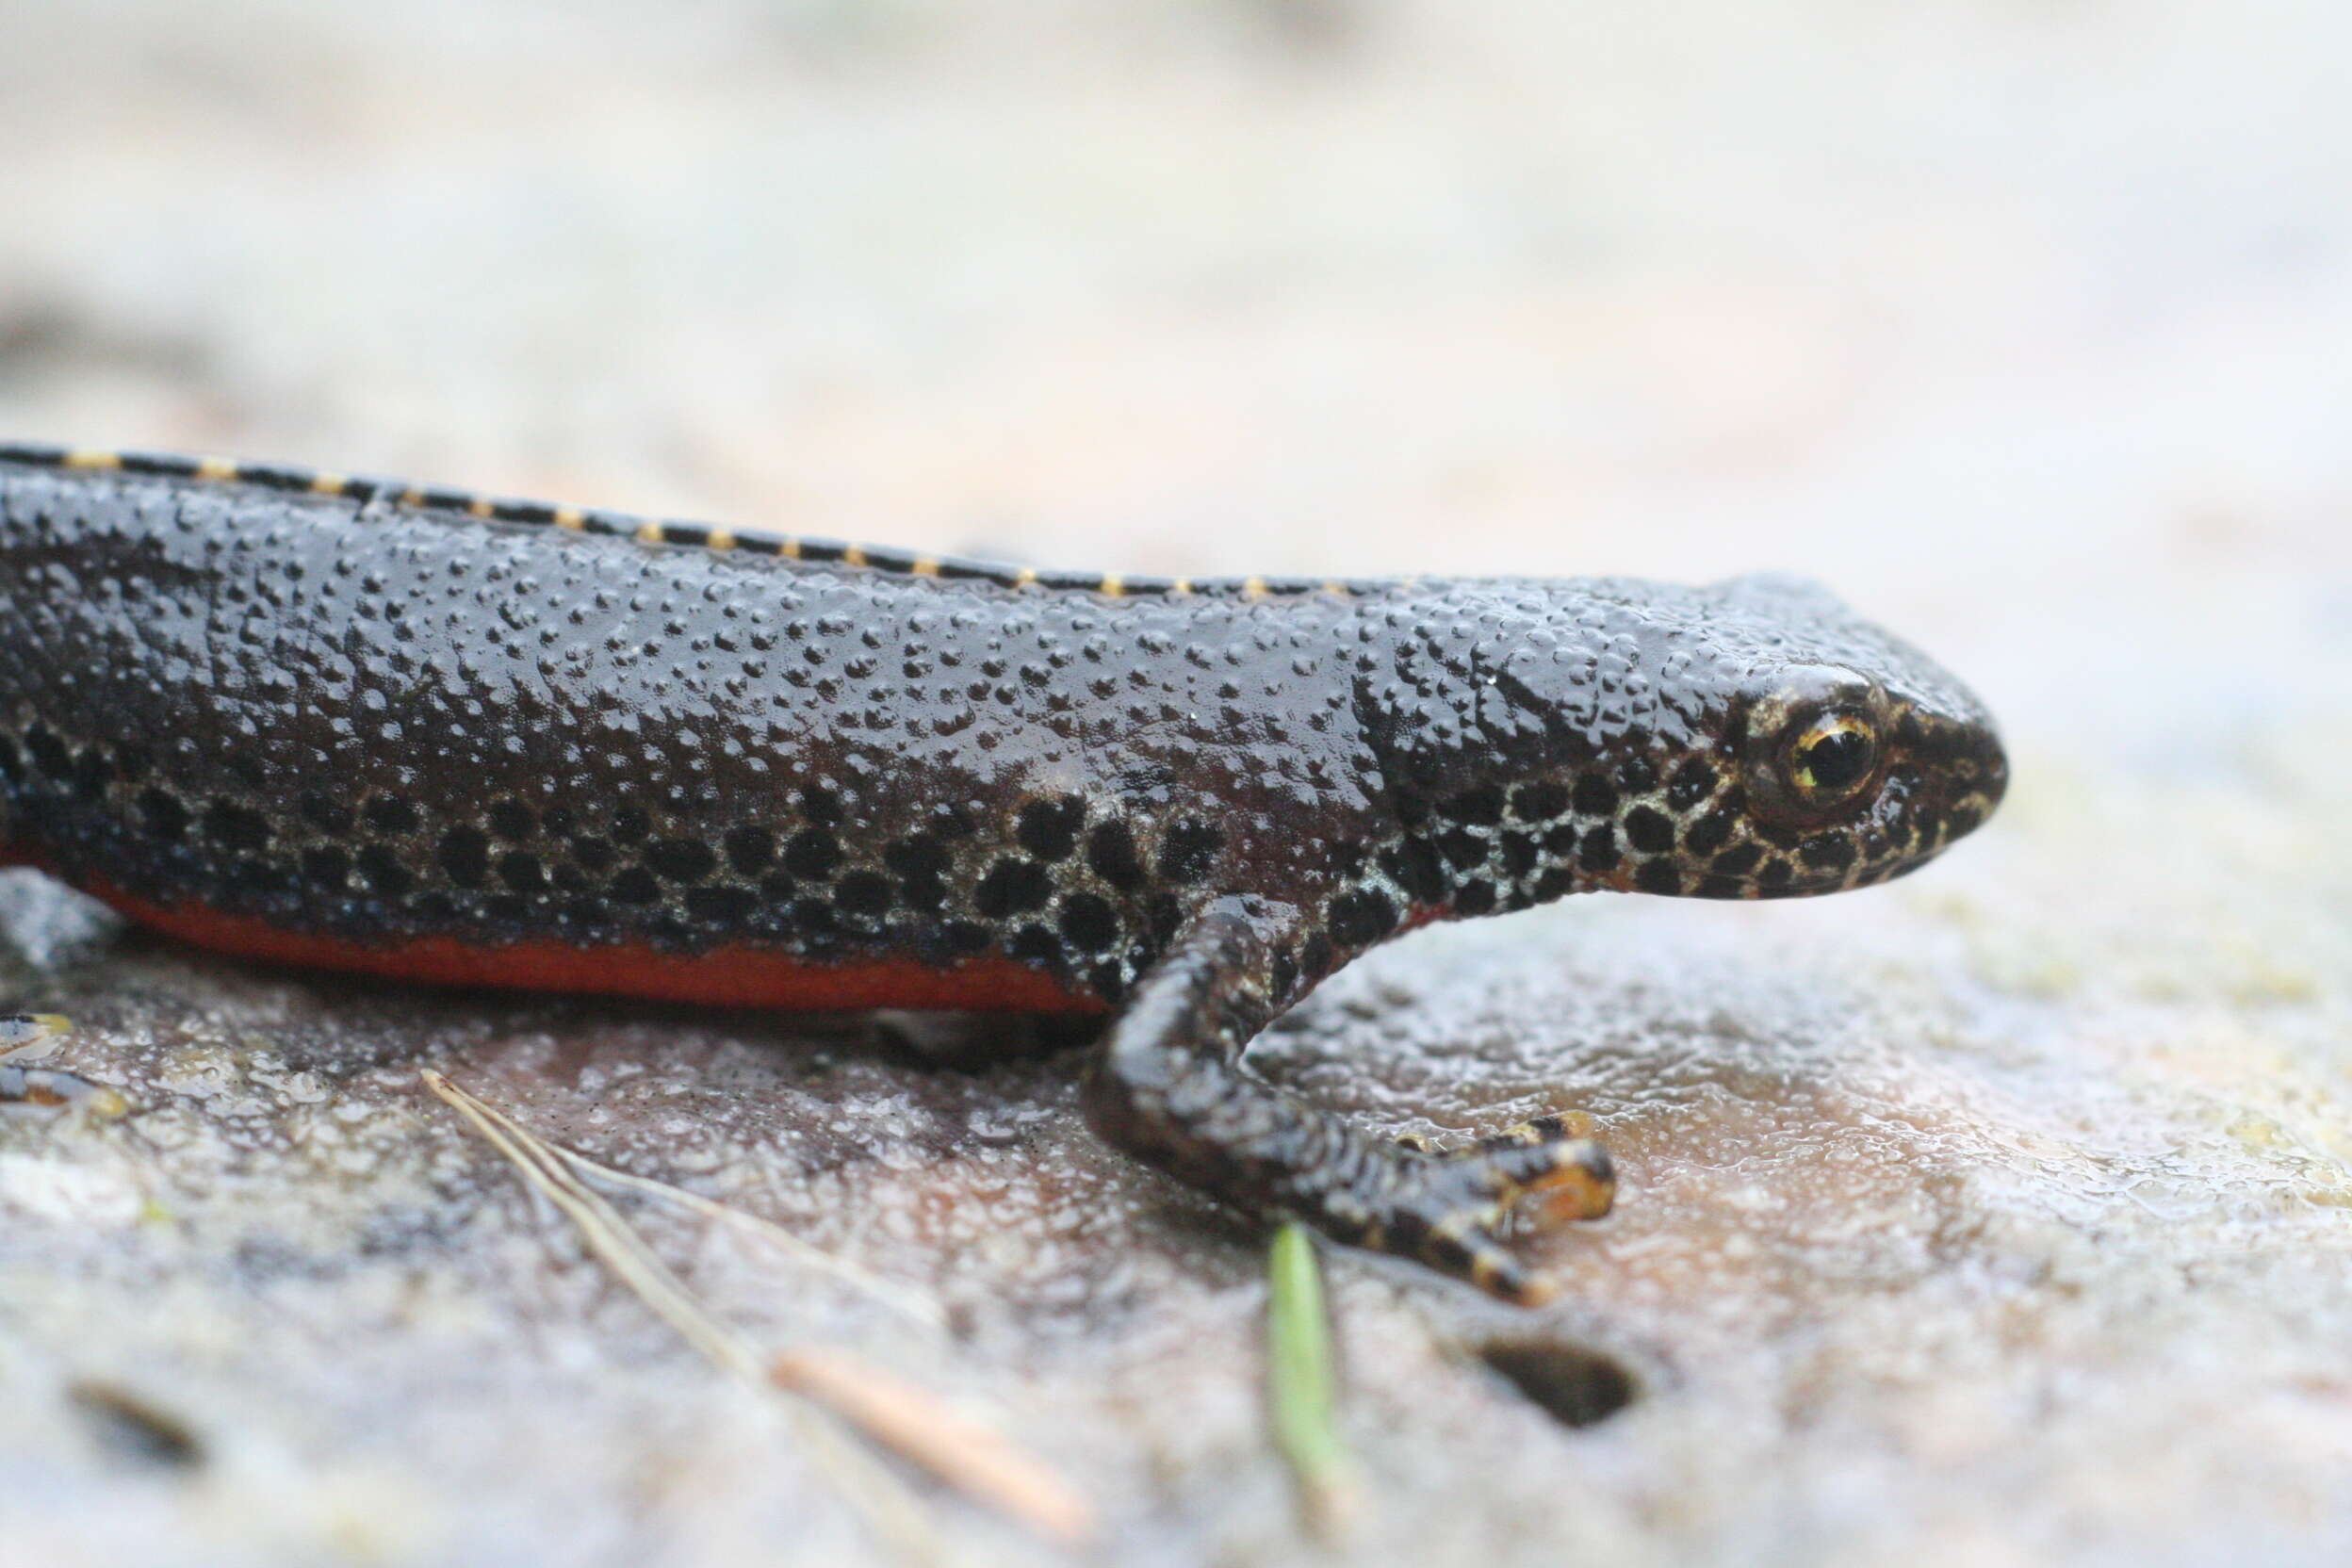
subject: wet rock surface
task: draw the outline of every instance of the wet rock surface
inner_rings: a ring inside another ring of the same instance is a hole
[[[631,13],[230,8],[204,24],[137,4],[0,18],[0,132],[40,152],[0,170],[0,427],[27,436],[208,449],[1135,571],[1469,569],[1813,572],[1970,678],[2008,724],[2017,783],[1994,825],[1914,879],[1845,898],[1756,908],[1607,898],[1412,937],[1343,973],[1256,1048],[1269,1076],[1395,1132],[1461,1137],[1552,1111],[1589,1116],[1624,1172],[1616,1214],[1527,1244],[1566,1289],[1531,1315],[1350,1252],[1328,1260],[1369,1517],[1334,1560],[2337,1562],[2352,1545],[2352,562],[2344,445],[2352,232],[2303,147],[2343,144],[2344,107],[2289,90],[2341,25],[2318,8],[2251,30],[2188,6],[2138,20],[1956,6],[1885,30],[1830,9],[1764,33],[1731,7],[1674,6],[1602,41],[1540,8],[1142,7],[1117,28],[1021,6],[986,24],[920,5]],[[0,1114],[0,1530],[21,1562],[830,1563],[890,1559],[792,1427],[683,1347],[418,1079],[435,1069],[553,1141],[763,1217],[942,1309],[936,1331],[744,1232],[632,1200],[626,1212],[716,1310],[765,1344],[848,1348],[1015,1432],[1096,1500],[1119,1561],[1289,1561],[1302,1539],[1259,1404],[1262,1235],[1088,1137],[1066,1030],[917,1017],[794,1018],[392,988],[215,960],[137,935],[28,871],[0,874],[0,1004],[76,1021],[40,1065],[115,1090],[121,1106]],[[1025,1561],[1044,1549],[972,1509],[936,1499],[954,1556]]]

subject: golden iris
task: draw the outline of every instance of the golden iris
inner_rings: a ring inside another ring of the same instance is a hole
[[[1872,726],[1860,715],[1840,712],[1821,716],[1799,731],[1788,744],[1783,766],[1791,790],[1809,804],[1821,804],[1848,796],[1869,779],[1877,762],[1878,742]]]

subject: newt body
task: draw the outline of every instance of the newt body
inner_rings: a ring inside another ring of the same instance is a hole
[[[1601,889],[1760,899],[1858,887],[1912,870],[1977,825],[2001,798],[2006,763],[1983,707],[1950,676],[1809,585],[1766,578],[1692,589],[1622,580],[1190,582],[1055,574],[224,463],[0,445],[0,855],[39,865],[168,933],[233,953],[417,978],[792,1006],[1065,1007],[1119,1011],[1088,1075],[1088,1117],[1111,1140],[1237,1204],[1303,1217],[1342,1239],[1409,1253],[1513,1299],[1540,1292],[1495,1238],[1510,1207],[1537,1191],[1556,1215],[1604,1211],[1610,1177],[1598,1147],[1540,1126],[1446,1156],[1388,1144],[1266,1086],[1240,1065],[1248,1039],[1352,956],[1411,926]]]

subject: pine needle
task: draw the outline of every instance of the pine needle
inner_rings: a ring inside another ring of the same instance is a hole
[[[928,1393],[889,1378],[841,1352],[799,1350],[770,1357],[714,1316],[656,1255],[611,1204],[583,1182],[568,1156],[431,1069],[420,1073],[426,1087],[466,1118],[474,1129],[578,1226],[588,1248],[634,1293],[712,1364],[762,1390],[785,1389],[810,1402],[791,1407],[805,1415],[812,1406],[831,1412],[874,1443],[978,1502],[1054,1541],[1078,1546],[1092,1539],[1096,1527],[1089,1506],[1059,1475],[1008,1441],[979,1429]],[[945,1547],[930,1509],[870,1454],[841,1442],[831,1427],[811,1417],[798,1423],[813,1452],[873,1526],[916,1560],[939,1561]]]

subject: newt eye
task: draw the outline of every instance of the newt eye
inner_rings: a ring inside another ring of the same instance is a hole
[[[1879,743],[1875,728],[1866,716],[1848,711],[1831,711],[1818,716],[1795,728],[1784,748],[1780,770],[1794,797],[1814,808],[1835,805],[1854,793],[1871,776],[1878,760]]]

